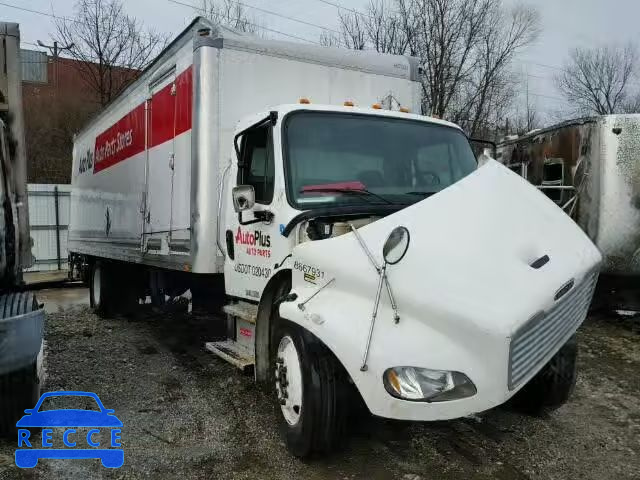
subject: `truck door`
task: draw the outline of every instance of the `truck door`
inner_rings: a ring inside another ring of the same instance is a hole
[[[144,231],[147,251],[159,250],[167,248],[171,224],[172,192],[172,182],[174,162],[174,147],[176,108],[175,68],[150,85],[150,98],[148,102],[147,135],[147,166],[146,185],[147,189],[144,225]],[[153,242],[148,241],[153,238]]]
[[[278,245],[284,250],[283,242],[276,241],[281,237],[278,228],[277,217],[268,222],[256,220],[256,212],[265,212],[274,213],[273,209],[275,174],[272,128],[269,124],[248,130],[240,141],[240,158],[237,176],[237,185],[252,185],[255,192],[255,207],[239,215],[232,211],[227,217],[225,236],[227,253],[224,270],[227,294],[254,300],[258,300],[268,280],[273,273],[275,263],[281,260]]]

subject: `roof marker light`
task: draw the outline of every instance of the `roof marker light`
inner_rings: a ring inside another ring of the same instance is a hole
[[[399,110],[400,112],[405,113],[410,113],[410,109],[406,107],[400,107]]]
[[[309,99],[307,98],[300,98],[299,101],[300,104],[309,104],[311,103]]]
[[[374,104],[373,104],[371,108],[376,109],[382,109],[382,106],[380,104],[376,103]]]
[[[351,101],[345,101],[343,105],[346,107],[354,107],[354,103]]]

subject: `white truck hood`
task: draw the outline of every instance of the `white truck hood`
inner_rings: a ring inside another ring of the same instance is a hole
[[[409,229],[411,238],[408,250],[401,262],[388,268],[388,275],[395,294],[400,313],[418,314],[422,311],[438,312],[440,318],[459,319],[475,330],[507,337],[536,313],[552,306],[556,292],[572,278],[577,285],[602,262],[599,251],[577,225],[549,199],[523,179],[492,159],[469,176],[429,198],[359,229],[360,234],[378,262],[382,264],[382,246],[392,228],[402,225]],[[312,284],[295,265],[310,265],[322,272],[325,281],[335,277],[334,288],[351,290],[370,296],[372,307],[378,277],[352,232],[335,238],[301,244],[293,250],[294,269],[293,288],[302,300],[317,290],[323,280]],[[539,269],[533,268],[531,263],[547,254],[549,261]]]

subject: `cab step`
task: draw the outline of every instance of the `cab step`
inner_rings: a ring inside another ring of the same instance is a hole
[[[255,325],[257,317],[258,309],[258,305],[246,302],[237,302],[239,303],[229,304],[224,306],[223,311],[230,316],[246,321]]]
[[[205,347],[214,354],[245,372],[252,368],[255,362],[254,345],[254,338],[258,306],[247,302],[240,302],[223,306],[223,310],[227,315],[227,339],[218,341],[209,342],[205,344]]]
[[[222,359],[235,366],[244,372],[247,373],[253,368],[255,361],[254,357],[249,350],[237,342],[231,339],[227,339],[222,341],[208,342],[205,345],[206,349],[213,353]]]

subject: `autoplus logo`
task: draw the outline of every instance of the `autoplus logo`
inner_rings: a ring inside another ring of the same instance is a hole
[[[33,409],[24,410],[26,414],[17,422],[18,434],[18,447],[15,453],[15,464],[21,468],[34,468],[40,459],[100,459],[103,466],[109,468],[120,468],[124,462],[124,455],[121,443],[121,428],[123,424],[114,414],[114,410],[105,408],[96,393],[77,391],[58,391],[43,394]],[[56,402],[65,406],[81,406],[89,408],[59,408],[43,409],[43,404],[59,406]]]

